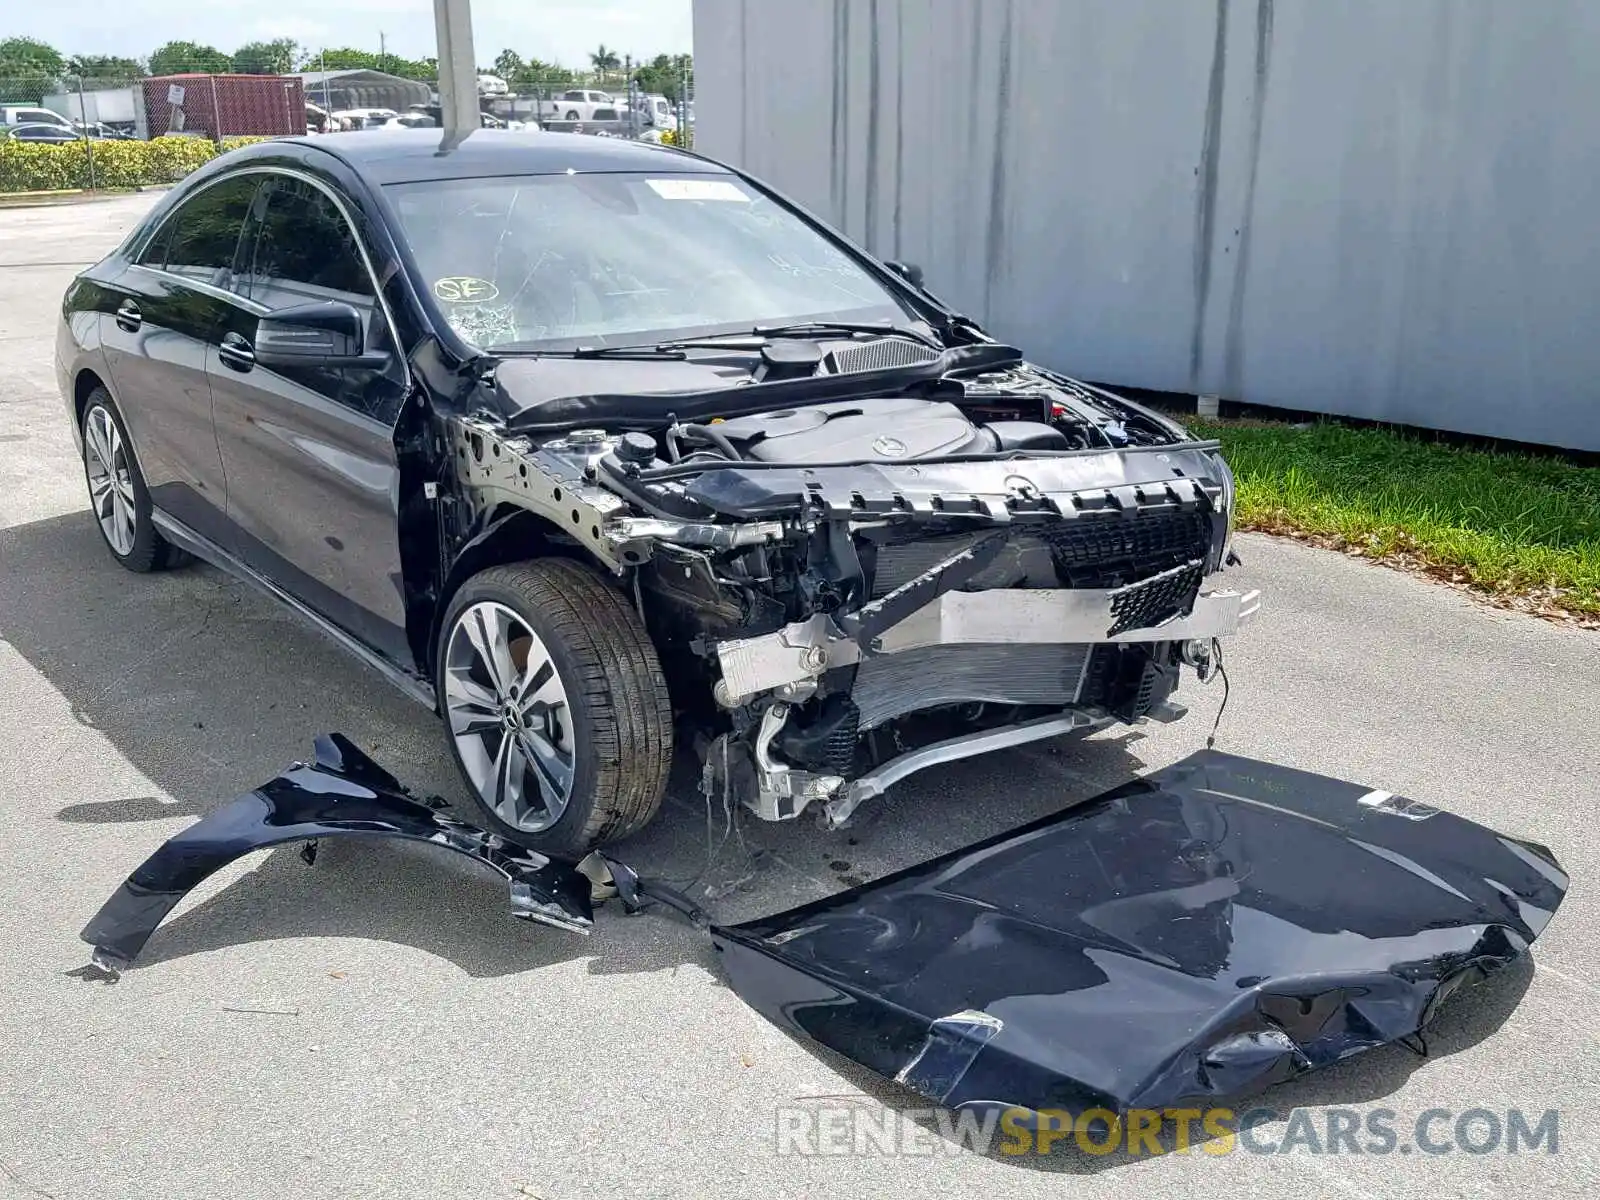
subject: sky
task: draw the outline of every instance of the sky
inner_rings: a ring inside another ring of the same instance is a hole
[[[168,40],[192,41],[230,52],[244,42],[289,36],[307,48],[345,46],[378,51],[380,30],[386,36],[388,52],[412,59],[436,54],[432,0],[103,0],[100,4],[50,5],[44,4],[0,5],[0,31],[0,36],[31,36],[46,41],[65,54],[113,54],[142,58]],[[588,66],[588,53],[601,43],[619,53],[645,58],[692,51],[691,0],[472,0],[474,47],[478,64],[488,66],[502,48],[570,67]]]

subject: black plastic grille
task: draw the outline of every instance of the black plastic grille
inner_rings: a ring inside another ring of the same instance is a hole
[[[1191,611],[1203,576],[1203,561],[1196,560],[1140,583],[1123,588],[1111,597],[1112,624],[1106,633],[1108,637],[1130,630],[1149,627]]]
[[[832,350],[825,359],[833,373],[842,374],[885,369],[931,361],[939,356],[939,351],[918,342],[896,336],[862,343],[855,343]]]
[[[1079,518],[1043,528],[1043,535],[1049,544],[1062,582],[1074,587],[1111,587],[1155,575],[1196,559],[1204,560],[1209,554],[1212,532],[1211,516],[1203,511],[1182,510],[1090,519]]]

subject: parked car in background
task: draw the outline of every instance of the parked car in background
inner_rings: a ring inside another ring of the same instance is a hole
[[[433,128],[442,126],[442,107],[436,104],[414,104],[405,113],[399,114],[385,122],[386,127],[397,128]],[[488,129],[523,128],[523,122],[507,122],[487,112],[480,112],[480,127]]]
[[[34,106],[0,106],[0,125],[15,126],[40,124],[57,126],[68,130],[72,130],[72,122],[60,114],[46,108]]]
[[[641,129],[662,132],[678,130],[678,122],[671,103],[664,94],[645,93],[636,98]],[[630,112],[634,109],[635,105],[630,105]]]
[[[552,100],[539,102],[540,118],[569,121],[586,121],[615,119],[616,110],[625,107],[625,101],[620,101],[609,92],[589,89],[571,89]],[[612,114],[608,117],[599,116],[597,110],[610,110]]]
[[[339,124],[341,129],[358,130],[382,127],[398,115],[395,110],[384,108],[358,108],[336,111],[330,114],[331,119]]]
[[[135,136],[131,131],[115,127],[102,122],[73,122],[75,130],[91,139],[118,140],[134,140]]]
[[[6,135],[9,139],[22,142],[57,143],[68,143],[82,140],[86,135],[79,133],[69,125],[63,126],[48,124],[23,124],[6,127]]]
[[[509,94],[509,86],[503,78],[490,74],[479,74],[477,78],[477,89],[480,96],[504,96]]]

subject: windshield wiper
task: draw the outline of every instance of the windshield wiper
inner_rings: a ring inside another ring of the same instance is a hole
[[[743,340],[791,337],[814,337],[832,334],[847,335],[903,336],[940,349],[923,332],[886,321],[864,322],[802,321],[798,322],[754,326],[748,330],[671,340],[658,345],[668,348],[705,346],[713,347]]]
[[[903,336],[937,349],[945,348],[920,331],[887,321],[867,322],[804,321],[784,324],[758,325],[746,330],[673,339],[657,343],[607,346],[582,346],[572,349],[543,349],[514,343],[492,348],[491,352],[575,359],[600,359],[683,360],[688,349],[758,350],[765,341],[774,338],[844,335]]]
[[[492,348],[491,353],[502,353],[544,357],[576,359],[596,359],[685,360],[687,356],[683,349],[673,344],[652,345],[582,346],[572,349],[523,349],[514,344]]]

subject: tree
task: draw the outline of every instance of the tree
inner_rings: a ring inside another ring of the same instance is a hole
[[[234,71],[245,74],[280,75],[292,71],[296,56],[297,46],[294,40],[289,38],[279,38],[274,40],[249,42],[239,47],[232,56],[232,67]]]
[[[514,50],[504,49],[497,56],[493,63],[494,74],[510,82],[521,74],[525,69],[525,64],[520,56]]]
[[[25,37],[13,37],[0,41],[0,74],[35,73],[56,77],[62,74],[66,65],[62,55],[51,46],[39,40]]]
[[[114,82],[129,81],[146,76],[145,64],[133,58],[109,55],[76,55],[67,60],[67,72],[85,80]]]
[[[380,71],[403,78],[431,82],[437,78],[437,60],[430,58],[419,60],[406,60],[391,54],[381,56],[374,52],[344,47],[306,52],[302,58],[300,69],[308,71],[332,70],[365,70]]]
[[[672,56],[661,54],[654,57],[649,63],[638,68],[633,75],[642,92],[663,94],[674,104],[680,99],[679,93],[680,83],[686,75],[692,79],[692,58],[687,55]]]
[[[164,45],[151,54],[149,62],[150,73],[157,76],[197,72],[210,74],[231,72],[232,62],[230,56],[213,47],[200,45],[186,41],[173,41]]]
[[[517,91],[537,93],[566,87],[574,82],[574,73],[568,69],[533,58],[525,62],[512,83]]]
[[[66,65],[61,54],[48,44],[31,38],[14,37],[0,41],[0,102],[38,104],[44,94],[55,90]]]
[[[617,54],[602,43],[589,56],[593,67],[598,71],[615,70],[621,66],[621,59]]]

